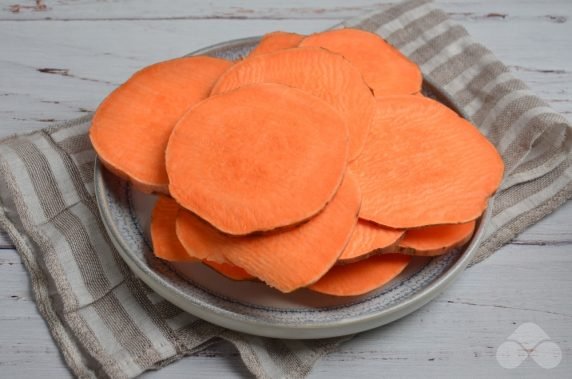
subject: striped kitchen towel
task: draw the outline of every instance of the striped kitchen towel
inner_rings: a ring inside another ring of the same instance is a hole
[[[139,281],[124,264],[110,242],[98,214],[93,190],[93,165],[95,156],[87,136],[90,116],[27,134],[11,137],[0,142],[0,225],[11,237],[30,273],[36,303],[72,372],[81,378],[130,378],[150,369],[155,369],[202,349],[215,341],[226,340],[236,346],[245,364],[258,378],[305,377],[317,360],[349,337],[325,340],[295,341],[261,338],[227,330],[187,314],[162,299]],[[428,82],[444,91],[449,100],[493,142],[502,154],[507,168],[503,184],[493,203],[492,218],[474,264],[487,257],[520,232],[552,211],[572,196],[572,135],[569,121],[556,113],[538,98],[483,46],[474,42],[464,29],[448,20],[446,14],[425,1],[407,1],[377,13],[371,13],[348,21],[343,25],[361,28],[378,33],[419,64]]]

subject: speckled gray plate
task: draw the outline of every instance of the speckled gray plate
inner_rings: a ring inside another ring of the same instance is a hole
[[[199,264],[172,264],[153,257],[149,235],[150,214],[156,198],[133,190],[129,184],[113,175],[96,161],[95,180],[97,202],[107,231],[122,257],[138,277],[163,297],[190,313],[216,324],[232,329],[257,335],[282,338],[301,339],[332,337],[363,331],[391,322],[416,310],[438,295],[462,272],[476,251],[488,212],[482,218],[472,240],[466,248],[436,258],[416,257],[401,275],[383,287],[364,296],[341,298],[313,293],[307,290],[300,290],[290,294],[281,294],[261,283],[232,281]],[[200,50],[193,54],[207,54],[228,59],[236,59],[247,54],[257,41],[257,37],[224,43]],[[425,86],[424,92],[449,105],[436,89]]]

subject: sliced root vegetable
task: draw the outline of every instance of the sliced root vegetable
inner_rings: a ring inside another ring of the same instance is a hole
[[[237,266],[230,263],[222,263],[206,260],[204,260],[203,263],[216,271],[224,276],[234,280],[240,281],[247,280],[252,280],[257,279],[251,275],[243,269]]]
[[[375,255],[363,260],[345,265],[336,265],[318,281],[308,288],[313,291],[325,294],[337,296],[352,296],[361,295],[376,289],[386,284],[400,274],[405,268],[411,260],[410,256],[399,254],[386,254],[382,255]]]
[[[383,252],[392,252],[397,245],[398,241],[403,237],[405,231],[387,228],[365,220],[359,219],[348,244],[339,258],[337,263],[342,264],[349,263],[363,259],[365,259],[370,255]]]
[[[413,94],[421,91],[422,75],[417,65],[404,56],[396,49],[377,35],[372,33],[361,30],[347,28],[327,31],[308,36],[298,46],[318,46],[343,55],[361,71],[366,82],[373,90],[376,96],[407,94]]]
[[[304,36],[296,33],[285,32],[281,31],[278,31],[270,33],[264,35],[256,47],[249,55],[249,57],[257,55],[271,52],[284,49],[290,48],[297,47],[300,42],[304,39]]]
[[[391,228],[405,229],[431,225],[466,223],[479,217],[487,206],[488,199],[497,189],[502,179],[504,166],[501,157],[490,142],[471,124],[443,105],[431,99],[418,96],[404,95],[377,99],[376,117],[362,154],[350,164],[350,168],[357,178],[363,195],[360,217]]]
[[[340,55],[315,47],[307,47],[281,50],[248,58],[236,64],[223,75],[214,86],[212,94],[222,93],[252,83],[272,82],[302,89],[324,100],[338,110],[348,127],[350,139],[349,160],[355,158],[362,149],[373,118],[375,102],[371,91],[364,81],[359,70]]]
[[[476,222],[471,220],[471,222],[460,224],[430,226],[408,230],[405,234],[404,238],[398,244],[400,253],[421,256],[435,256],[444,254],[453,249],[461,246],[468,242],[472,236],[475,228]]]
[[[154,254],[158,257],[173,262],[199,262],[199,259],[188,254],[186,250],[180,242],[176,234],[176,220],[180,207],[174,199],[164,196],[160,196],[156,203],[152,216],[151,226],[150,228]],[[218,258],[220,262],[204,260],[203,263],[225,276],[235,280],[250,280],[255,278],[241,268],[237,266],[224,261],[224,258]]]
[[[251,236],[236,237],[223,234],[201,220],[190,212],[181,211],[177,219],[177,234],[181,242],[192,255],[209,256],[210,252],[223,252],[226,259],[273,287],[283,292],[290,292],[313,283],[328,271],[338,258],[349,240],[352,231],[356,223],[361,197],[356,183],[350,175],[346,175],[340,188],[333,199],[322,212],[305,223],[288,230]]]
[[[197,260],[205,262],[206,261],[222,264],[229,263],[227,259],[225,258],[221,249],[221,245],[216,246],[207,239],[197,235],[205,231],[211,232],[211,237],[225,239],[229,244],[239,237],[235,237],[222,233],[207,222],[188,211],[182,208],[176,218],[176,236],[188,255]]]
[[[168,179],[165,167],[165,149],[172,130],[176,122],[190,107],[207,97],[214,83],[222,73],[231,66],[230,62],[220,59],[201,56],[175,59],[155,64],[145,68],[133,75],[129,80],[114,91],[101,103],[94,115],[90,132],[90,138],[98,156],[106,167],[117,175],[131,181],[136,188],[147,193],[168,193]]]
[[[236,235],[244,235],[259,231],[266,231],[299,223],[319,213],[335,194],[342,180],[347,164],[348,139],[346,125],[337,112],[323,100],[304,91],[283,85],[266,83],[245,86],[207,99],[192,109],[179,121],[172,134],[166,152],[171,195],[183,206],[225,233]]]
[[[150,229],[154,255],[165,260],[176,262],[186,262],[197,261],[197,259],[188,255],[185,249],[178,240],[176,233],[176,226],[175,221],[180,208],[176,201],[171,198],[164,196],[160,196],[153,210]]]

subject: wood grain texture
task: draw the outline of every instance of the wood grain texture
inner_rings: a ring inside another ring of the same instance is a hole
[[[53,122],[80,116],[94,109],[104,96],[136,70],[153,62],[185,54],[195,49],[229,39],[261,34],[276,29],[307,33],[323,29],[377,5],[380,0],[248,1],[227,0],[215,2],[172,0],[168,2],[125,0],[44,0],[47,10],[36,10],[31,0],[0,0],[0,137],[45,126]],[[512,243],[482,263],[470,269],[438,299],[419,311],[397,322],[362,335],[328,356],[314,368],[310,378],[383,377],[465,377],[566,377],[572,370],[572,304],[568,299],[572,290],[572,201],[517,237]],[[567,115],[572,114],[570,87],[572,80],[572,4],[569,0],[522,0],[484,1],[442,0],[436,2],[477,39],[488,47],[539,95],[557,110]],[[0,232],[0,377],[71,377],[33,302],[28,276],[10,242]],[[530,321],[537,323],[559,344],[565,357],[557,368],[546,371],[530,360],[514,371],[502,369],[495,360],[496,349],[519,324]],[[221,344],[143,377],[156,378],[249,377],[237,353],[228,344]]]
[[[5,249],[9,249],[13,248],[13,246],[9,238],[5,232],[1,230],[0,231],[0,250]]]
[[[0,0],[0,19],[13,21],[54,20],[125,20],[158,19],[331,19],[346,18],[396,2],[385,0],[358,0],[350,2],[343,0],[300,0],[280,1],[252,0],[248,1],[232,0],[207,2],[199,0],[171,0],[167,2],[155,1],[122,0],[118,1],[102,0],[42,0],[43,6],[37,6],[33,0]],[[471,1],[459,0],[439,0],[435,2],[456,18],[464,20],[505,20],[509,18],[519,18],[538,19],[548,22],[561,23],[572,15],[572,8],[568,0],[551,0],[548,8],[536,0]]]

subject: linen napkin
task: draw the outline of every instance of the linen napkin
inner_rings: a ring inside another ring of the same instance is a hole
[[[106,234],[97,210],[93,186],[93,165],[95,156],[87,135],[91,117],[87,116],[27,134],[10,137],[0,142],[0,226],[9,234],[30,273],[36,303],[73,374],[82,378],[130,378],[150,369],[156,369],[202,349],[215,341],[226,340],[236,347],[249,370],[259,378],[304,377],[316,361],[350,337],[305,341],[297,341],[262,338],[227,330],[191,316],[164,300],[138,280],[121,260]],[[427,81],[444,91],[451,102],[495,144],[503,156],[506,166],[504,182],[494,201],[491,221],[473,264],[490,255],[520,232],[558,207],[572,195],[571,129],[569,121],[556,113],[537,97],[483,46],[473,41],[464,28],[450,21],[444,12],[434,8],[428,1],[407,1],[380,12],[373,12],[345,22],[345,26],[362,28],[379,34],[420,65]]]

